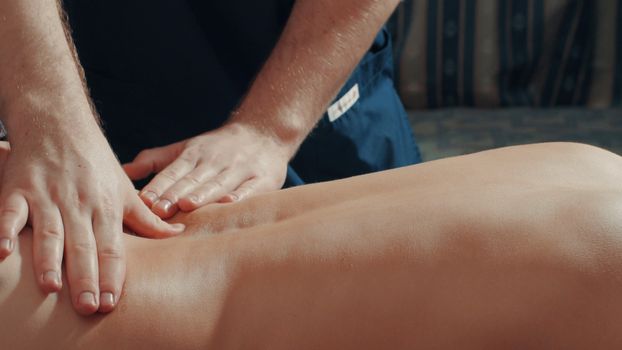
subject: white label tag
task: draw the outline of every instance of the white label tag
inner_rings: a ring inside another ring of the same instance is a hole
[[[339,118],[345,113],[358,101],[360,97],[358,84],[355,84],[346,94],[342,96],[339,100],[329,107],[327,111],[330,122],[333,122]]]

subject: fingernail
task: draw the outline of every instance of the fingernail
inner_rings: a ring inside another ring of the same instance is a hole
[[[151,191],[147,191],[142,194],[142,197],[147,200],[152,204],[154,204],[158,199],[158,198],[157,194]]]
[[[94,293],[90,292],[82,292],[79,296],[78,302],[80,305],[89,306],[97,306]]]
[[[0,250],[3,250],[10,253],[13,249],[13,244],[12,240],[6,238],[2,238],[1,240],[0,238]]]
[[[108,292],[104,292],[100,294],[100,306],[109,307],[114,307],[115,301],[114,295],[112,293]]]
[[[43,282],[48,283],[52,283],[56,286],[60,286],[61,283],[59,275],[56,271],[46,271],[42,276],[42,278]]]
[[[168,213],[170,210],[172,206],[172,203],[168,200],[164,199],[157,202],[156,206],[166,213]]]
[[[181,232],[185,230],[186,226],[184,224],[180,223],[175,223],[177,224],[173,224],[172,226],[175,231]]]

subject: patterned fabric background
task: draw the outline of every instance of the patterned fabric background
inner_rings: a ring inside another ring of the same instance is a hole
[[[402,45],[397,45],[399,68],[399,90],[407,107],[413,109],[461,106],[492,107],[509,106],[579,106],[602,107],[622,105],[622,0],[407,0],[400,8],[394,22],[399,40],[405,40]]]

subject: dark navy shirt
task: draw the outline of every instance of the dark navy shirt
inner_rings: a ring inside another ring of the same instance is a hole
[[[233,1],[167,0],[152,1],[120,0],[66,0],[65,4],[69,17],[73,35],[94,101],[101,115],[108,138],[122,161],[129,161],[141,149],[168,144],[219,127],[241,98],[273,48],[290,14],[293,1],[264,1],[240,0]]]
[[[135,0],[65,0],[73,35],[95,104],[101,115],[107,137],[122,162],[130,161],[140,150],[173,143],[219,127],[236,107],[273,49],[290,15],[294,0],[257,1],[253,0],[220,1],[186,0],[139,1]],[[359,99],[337,120],[331,120],[325,115],[301,148],[288,171],[288,183],[314,182],[355,175],[420,162],[419,154],[402,105],[393,86],[393,65],[390,35],[383,29],[357,68],[345,84],[336,102],[353,89],[359,89]]]

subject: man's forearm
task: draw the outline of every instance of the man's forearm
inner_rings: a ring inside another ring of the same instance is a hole
[[[76,127],[76,123],[92,123],[93,119],[84,116],[93,114],[82,81],[80,72],[70,43],[64,30],[57,0],[2,0],[0,4],[0,86],[0,117],[8,129],[11,142],[21,138],[27,130],[45,129],[50,130],[62,123],[61,120],[66,120]]]
[[[275,137],[282,143],[291,147],[292,155],[311,129],[316,123],[371,44],[378,31],[398,4],[399,0],[345,0],[341,1],[323,0],[297,0],[285,30],[275,49],[258,76],[240,107],[231,120],[250,124]]]

